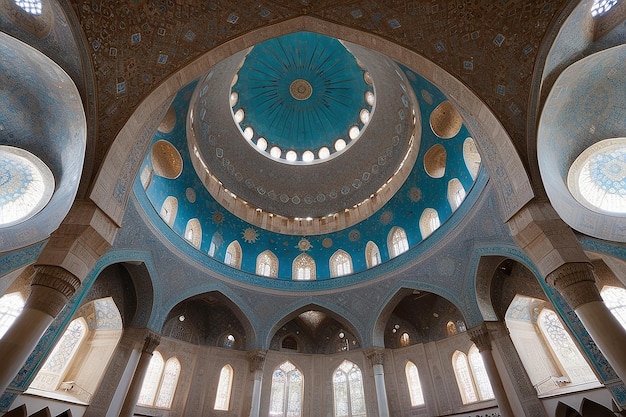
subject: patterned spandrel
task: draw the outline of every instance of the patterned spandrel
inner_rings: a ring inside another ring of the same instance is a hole
[[[24,301],[20,293],[16,292],[15,293],[7,294],[0,298],[0,340],[23,309]]]
[[[468,354],[469,361],[474,378],[475,383],[478,390],[480,399],[485,400],[494,398],[494,395],[484,363],[480,354],[476,346],[472,346]]]
[[[145,376],[137,405],[152,406],[154,402],[161,378],[161,375],[163,371],[164,363],[163,359],[160,353],[155,351],[152,357]]]
[[[601,291],[601,295],[606,305],[612,313],[626,330],[626,290],[622,288],[609,286],[605,286]]]
[[[227,411],[229,408],[230,395],[231,391],[233,376],[233,371],[231,365],[225,365],[221,370],[218,385],[215,402],[214,409],[217,410]]]
[[[470,371],[466,355],[461,352],[457,352],[455,355],[453,364],[456,378],[464,403],[469,403],[478,401],[478,397],[475,390]]]
[[[171,358],[166,362],[162,380],[155,406],[163,408],[171,408],[172,403],[181,369],[181,365],[177,358]]]

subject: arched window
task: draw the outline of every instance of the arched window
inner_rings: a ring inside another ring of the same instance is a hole
[[[391,258],[395,257],[405,252],[409,249],[408,240],[405,232],[402,228],[398,227],[393,227],[389,233],[388,238],[388,242],[389,254]]]
[[[334,371],[333,378],[334,408],[334,417],[366,417],[366,410],[363,386],[362,374],[360,368],[355,364],[345,359],[340,366]]]
[[[172,228],[176,218],[178,207],[178,200],[172,196],[168,196],[163,203],[159,214],[166,224],[167,224]]]
[[[31,388],[36,388],[41,390],[52,391],[56,390],[66,373],[69,365],[87,334],[88,330],[86,322],[84,318],[80,317],[70,322],[63,335],[52,351],[31,385]]]
[[[446,325],[446,332],[447,336],[450,336],[458,333],[458,330],[456,324],[452,321],[448,321]]]
[[[403,347],[409,346],[410,344],[410,335],[406,332],[404,332],[400,337],[400,345]]]
[[[222,339],[221,346],[225,348],[232,349],[235,344],[236,340],[235,336],[230,333],[225,335]]]
[[[256,271],[257,275],[276,278],[278,275],[279,260],[271,251],[267,250],[258,255],[256,263]]]
[[[24,301],[22,295],[18,292],[3,295],[0,299],[0,340],[21,312],[24,306]]]
[[[622,288],[610,286],[605,286],[601,291],[601,295],[606,305],[611,312],[622,325],[626,330],[626,290]]]
[[[288,336],[283,339],[281,344],[281,348],[285,349],[294,350],[298,350],[298,343],[296,339],[292,336]]]
[[[418,372],[417,366],[412,362],[408,361],[405,367],[405,373],[410,396],[411,406],[414,407],[424,405],[424,399]]]
[[[480,155],[472,138],[466,138],[463,144],[463,156],[465,164],[473,180],[477,178],[480,167],[481,161]]]
[[[272,378],[269,413],[269,417],[300,417],[302,413],[303,383],[303,375],[291,362],[286,361],[273,371]]]
[[[146,165],[143,169],[140,178],[142,185],[145,191],[150,185],[152,180],[153,172],[152,168],[150,166]]]
[[[37,16],[42,14],[42,0],[14,0],[15,4],[17,5],[29,14]]]
[[[336,277],[345,275],[349,274],[353,272],[352,266],[352,262],[351,258],[349,254],[342,250],[338,250],[330,257],[330,269],[331,277]]]
[[[494,395],[484,363],[477,347],[473,344],[468,353],[468,358],[474,381],[477,388],[480,400],[494,399]]]
[[[452,358],[452,363],[457,383],[462,399],[463,404],[466,404],[478,401],[478,397],[471,373],[466,355],[462,352],[456,351]]]
[[[438,213],[435,209],[430,208],[426,208],[422,213],[419,222],[419,226],[422,237],[424,239],[437,229],[440,225],[440,221]]]
[[[569,378],[568,382],[577,383],[583,383],[597,381],[595,375],[585,360],[571,337],[563,326],[556,313],[550,309],[544,308],[539,314],[537,321],[540,330],[565,373]]]
[[[173,400],[177,385],[181,370],[181,365],[179,361],[175,356],[166,361],[163,375],[155,404],[156,407],[163,408],[170,408]]]
[[[195,247],[199,249],[201,245],[202,239],[202,229],[199,220],[194,218],[195,219],[190,219],[187,223],[184,234],[184,238],[189,242]]]
[[[223,239],[221,234],[219,232],[215,232],[212,236],[208,252],[208,255],[214,257],[217,250],[223,243]]]
[[[460,181],[456,178],[452,178],[448,183],[447,195],[448,201],[453,212],[457,209],[464,200],[466,196],[466,193],[464,188]]]
[[[314,280],[316,277],[316,267],[314,259],[305,253],[302,253],[294,259],[292,266],[292,280]]]
[[[368,241],[366,245],[365,251],[366,263],[367,267],[370,268],[377,265],[381,263],[381,258],[379,249],[377,245],[372,241]]]
[[[232,267],[236,268],[240,268],[242,259],[242,250],[240,245],[237,241],[233,241],[227,247],[225,256],[224,263]]]
[[[158,351],[154,351],[144,378],[138,402],[137,405],[152,406],[155,400],[161,379],[161,377],[164,367],[164,361],[162,356]]]
[[[230,401],[233,378],[234,374],[233,369],[228,363],[227,365],[223,366],[220,373],[214,406],[214,410],[228,411]]]

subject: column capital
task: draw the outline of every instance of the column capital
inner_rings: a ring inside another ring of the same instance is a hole
[[[153,354],[153,353],[156,348],[160,343],[161,336],[151,331],[149,331],[144,340],[144,344],[142,350],[143,353]]]
[[[491,341],[489,333],[485,324],[481,324],[481,325],[468,329],[467,332],[470,339],[477,347],[480,352],[492,350]]]
[[[31,293],[26,303],[26,307],[44,312],[52,317],[56,317],[76,291],[81,286],[81,281],[73,274],[62,267],[49,265],[36,265],[34,274],[31,280]]]
[[[263,370],[264,366],[265,359],[267,352],[266,350],[254,350],[256,351],[251,351],[247,353],[247,357],[249,364],[249,368],[250,372],[261,371]]]
[[[572,308],[575,309],[584,304],[595,301],[603,301],[595,284],[595,277],[593,271],[593,266],[587,262],[571,262],[561,266],[550,273],[546,277],[546,282],[557,290],[565,299]]]
[[[370,360],[371,366],[379,365],[383,365],[385,352],[384,350],[373,350],[366,353],[366,357]]]

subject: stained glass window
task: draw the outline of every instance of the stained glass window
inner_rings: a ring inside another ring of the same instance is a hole
[[[236,241],[232,241],[228,246],[226,250],[225,258],[224,263],[235,268],[240,268],[242,259],[242,250],[240,244]]]
[[[457,327],[455,323],[451,321],[448,321],[446,325],[446,332],[448,336],[453,335],[458,333],[458,331]]]
[[[335,417],[367,417],[361,369],[355,364],[346,360],[334,371],[333,378],[334,405]]]
[[[41,0],[14,0],[16,5],[17,5],[21,8],[28,13],[32,15],[42,15],[42,4]]]
[[[278,268],[279,264],[278,259],[271,251],[267,250],[257,256],[256,273],[259,275],[269,277],[278,277]]]
[[[407,332],[403,332],[400,338],[400,345],[403,347],[409,346],[410,344],[410,336]]]
[[[301,417],[301,410],[304,384],[303,383],[303,375],[291,362],[286,361],[274,370],[272,377],[272,381],[270,399],[269,417]]]
[[[408,361],[405,367],[405,373],[410,396],[411,406],[414,407],[424,405],[424,399],[418,372],[417,366],[412,362]]]
[[[58,385],[68,366],[81,344],[87,334],[87,325],[84,319],[81,317],[71,321],[63,335],[40,370],[37,376],[31,385],[32,388],[52,391],[56,390]]]
[[[7,294],[0,298],[0,340],[24,308],[24,300],[19,292],[15,292],[13,293]]]
[[[473,344],[468,353],[469,362],[476,387],[477,387],[480,400],[494,399],[493,392],[484,363],[477,347]]]
[[[370,268],[377,265],[381,263],[381,258],[378,246],[374,242],[370,241],[366,244],[365,254],[367,267]]]
[[[606,286],[601,290],[601,295],[606,305],[612,313],[622,325],[626,330],[626,290],[622,288],[610,286]]]
[[[597,379],[575,344],[573,340],[563,326],[555,312],[544,308],[540,313],[537,321],[541,331],[571,382],[576,383],[583,383],[597,381]]]
[[[230,398],[233,379],[233,370],[231,366],[227,364],[221,370],[216,394],[216,398],[214,408],[216,410],[228,411],[229,407]]]
[[[181,369],[181,365],[177,358],[173,357],[168,360],[165,365],[162,381],[159,390],[155,405],[157,407],[166,408],[170,408],[172,403]]]
[[[419,222],[419,226],[422,237],[424,239],[434,232],[440,225],[440,221],[438,213],[435,209],[430,208],[426,208],[422,213]]]
[[[619,0],[595,0],[591,8],[591,13],[593,17],[600,16],[608,12],[611,8],[617,4]]]
[[[178,200],[172,196],[168,196],[164,201],[159,214],[165,223],[172,227],[175,221],[177,213],[178,205]]]
[[[159,352],[155,351],[151,359],[145,376],[143,382],[138,402],[139,405],[152,406],[154,402],[161,380],[161,376],[163,371],[164,365],[163,357]]]
[[[409,249],[408,240],[405,232],[402,228],[398,227],[393,227],[389,233],[388,242],[389,251],[392,258],[401,254]]]
[[[346,275],[352,273],[352,262],[351,258],[349,254],[342,250],[338,250],[331,256],[330,261],[330,267],[331,277],[336,277]]]
[[[315,262],[313,258],[306,254],[302,253],[294,259],[292,267],[292,278],[295,280],[314,280],[316,276]]]
[[[463,404],[479,401],[474,384],[466,355],[462,352],[456,351],[453,356],[452,361],[454,372],[462,399]]]
[[[464,200],[466,196],[465,190],[461,183],[457,178],[453,178],[448,182],[447,197],[452,211],[456,210]]]

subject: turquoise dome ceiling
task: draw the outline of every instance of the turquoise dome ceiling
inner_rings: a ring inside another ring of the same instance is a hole
[[[188,113],[193,104],[194,91],[204,88],[200,79],[180,90],[169,109],[176,114],[174,128],[156,132],[151,144],[166,140],[179,152],[182,160],[182,171],[176,179],[163,177],[153,172],[151,151],[147,153],[135,183],[135,195],[159,233],[196,261],[208,267],[215,268],[215,261],[224,262],[228,245],[236,241],[241,249],[241,263],[239,270],[223,266],[218,269],[232,278],[256,285],[303,290],[327,288],[323,285],[346,285],[377,276],[369,273],[365,253],[369,242],[373,242],[379,248],[381,265],[373,268],[383,271],[391,265],[401,265],[403,259],[413,259],[438,241],[446,230],[454,226],[474,202],[487,179],[483,169],[476,182],[476,170],[468,166],[466,148],[470,134],[463,124],[451,138],[439,138],[427,124],[441,103],[448,103],[447,98],[439,89],[418,74],[398,64],[397,73],[392,69],[394,78],[401,76],[412,90],[405,93],[415,101],[412,107],[418,111],[415,117],[424,121],[425,128],[421,130],[420,144],[417,159],[403,184],[384,206],[354,225],[338,231],[316,234],[287,234],[266,230],[232,213],[221,205],[208,191],[194,169],[188,143]],[[316,282],[292,282],[292,266],[295,259],[304,253],[314,259],[316,267]],[[410,255],[401,254],[392,264],[388,241],[390,233],[396,226],[405,230]],[[278,260],[277,279],[255,276],[257,257],[269,250]],[[340,250],[351,257],[353,274],[331,279],[330,258]],[[420,232],[420,217],[430,209],[436,211],[441,227],[428,236]],[[432,176],[427,173],[425,156],[434,149],[442,150],[442,175]],[[186,228],[190,219],[197,219],[201,235],[197,249],[184,239]],[[167,197],[177,199],[176,212],[170,227],[159,217]],[[457,180],[461,185],[460,195],[466,200],[457,210],[450,201],[450,183]],[[210,119],[208,113],[205,117],[212,124],[225,122]],[[268,164],[277,163],[262,157]],[[362,146],[358,140],[354,146]],[[243,143],[245,138],[236,138]],[[454,217],[455,221],[445,223]]]
[[[371,112],[373,106],[366,102],[366,93],[374,90],[366,70],[360,66],[356,59],[339,40],[309,32],[298,32],[260,43],[252,48],[236,75],[231,97],[234,117],[241,108],[244,113],[240,126],[243,133],[248,127],[254,129],[250,141],[256,145],[260,137],[267,140],[266,153],[275,145],[282,150],[282,160],[289,149],[295,151],[299,161],[307,149],[317,155],[320,148],[325,147],[332,153],[336,152],[334,144],[337,139],[343,139],[347,144],[352,140],[348,132],[353,126],[363,130],[365,124],[361,117],[362,109]]]

